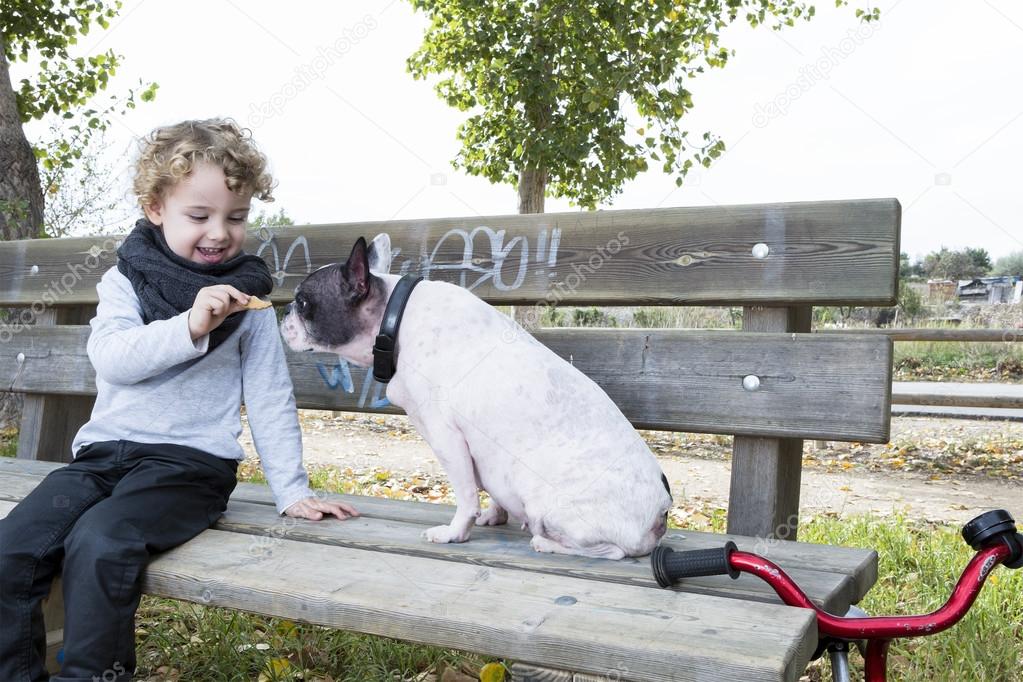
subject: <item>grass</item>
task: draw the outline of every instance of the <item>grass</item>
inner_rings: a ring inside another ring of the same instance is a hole
[[[879,580],[859,605],[871,615],[923,614],[937,609],[947,600],[955,581],[973,553],[961,538],[958,527],[916,522],[903,516],[858,516],[844,519],[823,515],[800,520],[799,541],[875,549],[879,555]],[[893,641],[889,656],[889,678],[906,682],[984,680],[1007,682],[1023,682],[1023,571],[998,567],[990,578],[968,615],[950,630],[928,637]],[[724,531],[726,517],[722,509],[693,515],[701,522],[699,530]],[[823,659],[812,664],[808,674],[812,681],[831,679],[830,667]],[[862,680],[862,660],[857,652],[851,655],[853,680]]]
[[[12,427],[0,430],[0,457],[15,457],[17,452],[18,439],[19,433],[18,429]]]
[[[741,318],[741,308],[680,306],[632,307],[601,306],[580,308],[574,307],[553,308],[545,306],[539,321],[540,327],[623,327],[646,328],[736,328]]]
[[[138,613],[137,644],[139,655],[138,680],[201,680],[208,682],[258,680],[262,682],[307,681],[356,682],[411,679],[421,671],[465,664],[477,668],[484,662],[478,657],[431,647],[258,616],[219,608],[205,607],[145,596]]]
[[[445,666],[476,671],[487,659],[470,654],[334,630],[226,610],[145,597],[138,617],[139,680],[231,680],[348,682],[413,680],[430,670],[436,673]],[[822,515],[802,520],[799,539],[810,542],[874,548],[880,555],[880,579],[860,606],[872,614],[926,613],[941,605],[971,553],[954,527],[918,523],[904,517],[861,516],[843,519]],[[1023,682],[1023,572],[998,568],[967,617],[951,630],[928,638],[895,642],[890,655],[891,679],[913,681],[990,680]],[[310,472],[314,485],[337,491],[390,493],[379,489],[379,475],[353,476],[343,470],[326,467]],[[723,509],[710,508],[688,513],[678,527],[723,532],[726,519]],[[824,660],[813,663],[807,674],[811,680],[831,680],[828,665]],[[242,479],[257,482],[262,479],[257,468],[242,469]],[[862,679],[862,660],[853,653],[854,679]]]
[[[903,517],[879,518],[866,516],[847,520],[828,518],[815,519],[801,527],[800,540],[874,548],[880,555],[879,580],[859,606],[876,615],[927,613],[941,606],[948,597],[955,580],[973,553],[960,537],[958,528],[915,523]],[[889,658],[890,678],[908,681],[997,680],[1007,682],[1023,680],[1023,573],[999,567],[993,574],[968,615],[952,629],[930,637],[894,641]],[[854,653],[854,669],[862,671],[861,659]],[[830,671],[822,679],[830,680]]]
[[[894,367],[897,379],[910,378],[928,380],[970,379],[986,381],[1023,381],[1023,344],[1011,343],[924,342],[896,342],[894,354]]]

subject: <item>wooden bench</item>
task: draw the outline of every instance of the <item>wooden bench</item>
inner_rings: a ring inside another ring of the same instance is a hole
[[[811,305],[890,305],[897,297],[899,206],[895,200],[849,201],[424,220],[297,227],[253,233],[245,249],[265,256],[278,281],[275,303],[287,302],[295,285],[310,271],[345,256],[356,237],[387,231],[396,250],[392,272],[411,271],[465,285],[490,303],[505,305],[742,305],[743,331],[604,329],[542,329],[535,335],[602,385],[636,427],[735,435],[727,536],[672,530],[664,541],[678,548],[716,547],[730,537],[742,548],[765,553],[792,573],[816,602],[839,614],[860,600],[877,578],[874,551],[757,539],[797,534],[802,439],[888,441],[892,342],[884,337],[809,333]],[[265,487],[242,484],[217,527],[151,561],[144,586],[147,593],[488,654],[523,662],[512,670],[519,680],[733,680],[797,680],[817,644],[813,614],[784,606],[755,579],[701,578],[673,591],[656,588],[646,559],[613,562],[533,553],[523,532],[512,527],[478,528],[466,545],[432,545],[419,538],[423,528],[450,520],[450,507],[361,497],[354,501],[366,517],[343,523],[315,523],[278,518]],[[36,325],[0,327],[0,373],[6,389],[26,394],[17,459],[0,460],[0,514],[5,514],[58,462],[67,460],[73,435],[88,416],[96,387],[85,347],[98,277],[114,263],[116,239],[86,238],[0,243],[0,305],[27,307]],[[394,412],[367,370],[349,367],[332,355],[288,355],[300,408]],[[56,633],[59,603],[49,609],[47,627]]]

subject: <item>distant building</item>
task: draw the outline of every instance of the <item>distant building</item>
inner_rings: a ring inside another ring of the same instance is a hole
[[[999,277],[984,277],[958,281],[955,291],[955,295],[961,302],[968,303],[993,304],[998,303],[1020,303],[1023,281],[1019,277],[1009,276],[1001,276]]]
[[[953,280],[928,280],[927,285],[928,289],[927,296],[928,301],[932,303],[945,303],[956,297],[957,282]]]

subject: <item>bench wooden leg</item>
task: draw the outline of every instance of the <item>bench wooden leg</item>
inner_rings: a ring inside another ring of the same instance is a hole
[[[17,450],[17,458],[62,462],[69,462],[71,458],[71,443],[79,428],[89,419],[95,400],[95,396],[25,394]],[[95,313],[95,306],[80,306],[63,309],[46,309],[36,319],[36,325],[86,324]]]
[[[58,672],[60,667],[57,661],[57,655],[63,646],[63,634],[64,606],[62,594],[62,579],[58,576],[53,582],[50,593],[42,602],[43,617],[46,630],[46,669],[52,674]]]
[[[796,540],[798,520],[802,451],[804,442],[800,439],[760,438],[736,436],[733,442],[733,450],[727,531],[733,534],[791,540]],[[745,307],[743,311],[743,330],[754,332],[810,332],[811,308],[807,306],[786,308]]]
[[[617,682],[625,679],[626,670],[611,670],[605,677],[582,673],[574,673],[567,671],[547,668],[521,663],[515,663],[510,667],[511,677],[511,682]]]
[[[788,540],[795,540],[798,522],[802,451],[803,441],[798,439],[752,438],[736,436],[734,440],[728,514],[727,532],[731,534]]]

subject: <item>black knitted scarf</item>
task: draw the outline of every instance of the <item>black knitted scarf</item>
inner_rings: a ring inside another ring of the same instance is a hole
[[[200,289],[213,285],[228,284],[249,295],[258,296],[269,295],[274,285],[268,266],[261,258],[241,252],[230,260],[219,264],[198,263],[175,254],[168,245],[161,229],[152,224],[147,218],[141,218],[118,249],[118,270],[129,279],[140,302],[144,322],[169,319],[191,308]],[[227,338],[239,327],[246,310],[228,316],[221,325],[210,333],[209,352]]]

